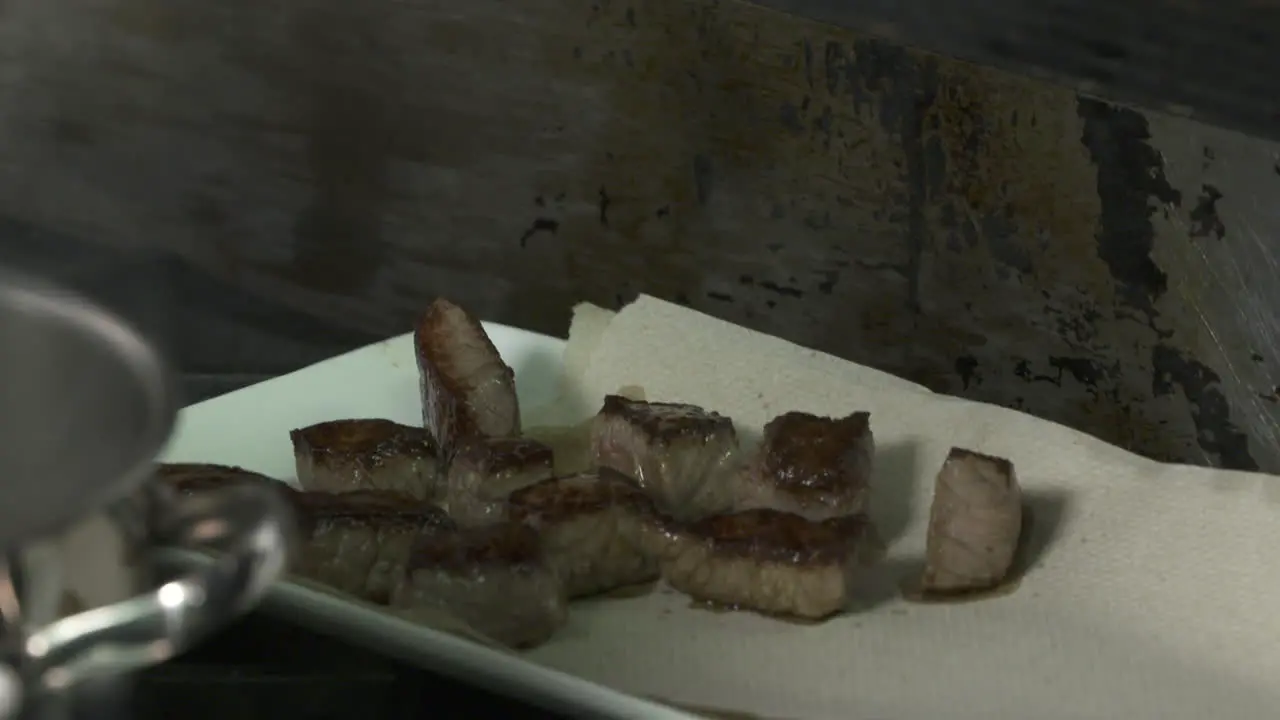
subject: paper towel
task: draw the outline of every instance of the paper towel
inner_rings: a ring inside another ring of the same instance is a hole
[[[1270,608],[1280,597],[1280,575],[1271,568],[1280,539],[1280,495],[1271,476],[1158,464],[1062,426],[1002,408],[932,394],[918,385],[644,296],[614,316],[591,306],[579,306],[565,356],[567,373],[562,401],[530,422],[577,422],[597,411],[602,396],[623,386],[640,385],[649,400],[689,402],[729,415],[750,436],[775,415],[792,409],[833,416],[869,410],[878,445],[871,512],[892,544],[886,562],[866,578],[860,610],[819,625],[799,626],[743,613],[717,614],[695,609],[670,589],[633,599],[588,602],[576,607],[566,630],[530,658],[639,695],[769,717],[808,718],[1019,718],[1201,718],[1214,711],[1236,718],[1273,717],[1280,701],[1280,623]],[[934,474],[953,445],[1012,459],[1033,512],[1033,565],[1013,594],[965,604],[919,605],[901,599],[898,581],[919,569]]]

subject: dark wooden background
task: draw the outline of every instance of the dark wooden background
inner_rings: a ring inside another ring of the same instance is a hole
[[[196,400],[407,329],[415,312],[436,295],[447,295],[488,319],[562,335],[576,300],[616,307],[642,291],[900,375],[943,392],[1024,409],[1159,459],[1280,472],[1275,230],[1280,186],[1277,145],[1174,117],[1082,97],[1072,89],[956,61],[757,5],[727,0],[471,0],[5,0],[0,6],[0,243],[6,258],[76,278],[163,327]]]

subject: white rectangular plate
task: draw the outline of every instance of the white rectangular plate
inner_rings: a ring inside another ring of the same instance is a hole
[[[583,418],[599,407],[600,396],[630,383],[642,386],[650,399],[690,402],[725,413],[753,433],[780,411],[798,409],[825,415],[870,410],[878,444],[871,515],[894,536],[888,559],[863,579],[871,605],[814,626],[799,626],[745,613],[717,614],[690,608],[688,600],[664,587],[641,597],[576,602],[567,626],[546,644],[519,656],[481,647],[309,589],[283,584],[270,596],[267,609],[400,657],[593,717],[676,717],[678,712],[635,699],[654,696],[692,706],[744,711],[768,718],[1098,720],[1120,717],[1201,718],[1216,711],[1233,718],[1270,718],[1280,706],[1280,629],[1271,610],[1280,591],[1273,569],[1280,536],[1276,477],[1156,464],[1063,427],[1006,409],[935,395],[894,378],[645,297],[610,319],[579,323],[593,313],[577,316],[568,354],[562,341],[493,325],[486,326],[504,357],[515,369],[525,417],[545,422],[548,417]],[[320,421],[349,417],[380,417],[420,424],[418,379],[410,339],[403,336],[185,410],[166,460],[235,464],[288,480],[295,476],[288,430]],[[1056,522],[1036,508],[1032,536],[1057,526],[1052,543],[1013,594],[969,604],[924,606],[903,601],[895,585],[922,555],[933,475],[952,445],[1012,458],[1027,497],[1065,501]],[[575,381],[562,389],[563,361]]]
[[[296,484],[295,466],[288,431],[318,422],[343,418],[380,417],[407,424],[422,425],[419,383],[410,334],[372,345],[280,377],[188,407],[181,413],[175,433],[161,460],[171,462],[201,462],[236,465]],[[627,695],[505,653],[387,615],[367,605],[348,602],[337,596],[293,583],[279,583],[271,592],[263,609],[320,631],[401,659],[555,709],[596,718],[690,718],[688,714]],[[485,328],[506,361],[515,369],[522,407],[535,408],[553,401],[558,386],[564,341],[487,322]]]

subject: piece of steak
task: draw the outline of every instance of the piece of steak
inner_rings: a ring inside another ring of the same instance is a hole
[[[157,463],[154,473],[155,480],[174,491],[185,494],[214,490],[234,484],[249,484],[277,488],[289,498],[296,492],[291,487],[266,475],[235,466],[205,463]]]
[[[453,526],[442,510],[406,495],[385,491],[362,490],[343,493],[306,492],[295,494],[305,542],[291,569],[299,575],[371,602],[384,604],[389,601],[392,588],[405,569],[415,540],[424,529]]]
[[[734,502],[736,462],[738,458],[736,433],[731,419],[692,405],[636,401],[610,394],[591,424],[591,454],[593,466],[613,469],[633,479],[657,504],[661,511],[679,520],[695,519],[728,510]]]
[[[459,445],[454,454],[447,473],[447,487],[444,504],[451,517],[461,525],[476,525],[499,521],[507,517],[507,498],[512,492],[553,477],[553,454],[550,448],[537,441],[520,438],[490,438],[476,437],[468,439]]]
[[[874,441],[869,422],[869,413],[858,412],[842,418],[827,418],[801,412],[788,412],[773,419],[765,426],[762,440],[743,475],[737,507],[741,509],[772,508],[797,514],[815,521],[865,512],[873,463]]]
[[[434,615],[442,611],[456,617],[479,632],[497,641],[516,648],[532,647],[549,639],[567,620],[567,600],[563,584],[544,560],[537,533],[525,524],[505,522],[470,528],[434,527],[422,533],[414,548],[407,570],[400,578],[392,598],[392,605],[400,615],[412,619],[415,608]]]
[[[459,439],[472,436],[507,437],[520,435],[521,424],[513,371],[502,359],[480,323],[463,309],[444,299],[438,299],[429,306],[415,328],[415,352],[419,368],[424,422],[445,457],[450,457]]]
[[[155,475],[160,482],[181,493],[201,493],[240,483],[260,484],[279,490],[294,508],[300,532],[300,542],[291,554],[290,572],[362,599],[377,603],[387,603],[394,578],[403,573],[414,538],[425,527],[452,524],[442,510],[404,494],[387,491],[361,490],[342,493],[300,492],[264,475],[229,466],[181,463],[159,465]]]
[[[126,534],[137,539],[131,561],[146,562],[146,548],[166,544],[168,533],[164,528],[171,528],[174,521],[174,508],[155,491],[167,491],[181,496],[199,495],[239,486],[257,486],[273,492],[296,511],[297,491],[285,483],[267,475],[235,466],[207,463],[157,463],[154,469],[153,480],[132,497],[124,512],[116,514],[115,520]],[[300,546],[299,537],[294,522],[288,522],[291,531],[287,533],[290,558],[296,557]]]
[[[343,492],[355,490],[382,490],[399,492],[421,500],[439,500],[443,486],[440,476],[434,443],[424,428],[407,426],[384,419],[344,419],[324,422],[291,431],[290,436],[294,450],[298,482],[304,491]]]
[[[707,518],[673,532],[662,562],[662,576],[672,587],[695,598],[735,608],[810,619],[821,619],[843,611],[850,604],[860,564],[880,551],[872,527],[864,516],[849,516],[814,522],[795,514],[769,509],[758,509]]]
[[[977,591],[993,588],[1005,579],[1015,556],[1022,528],[1022,498],[1014,468],[1011,461],[953,447],[936,478],[926,543],[926,564],[920,588],[925,593],[943,594]]]
[[[544,481],[513,493],[510,497],[510,517],[538,530],[545,556],[564,584],[570,598],[588,596],[626,586],[655,580],[658,576],[658,557],[652,550],[652,537],[661,525],[652,501],[628,479],[609,469],[603,469]]]

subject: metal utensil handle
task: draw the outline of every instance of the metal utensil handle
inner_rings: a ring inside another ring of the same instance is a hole
[[[215,552],[214,560],[181,578],[166,582],[151,592],[123,601],[73,615],[28,633],[22,653],[30,691],[61,691],[85,679],[127,673],[163,662],[184,651],[224,623],[254,606],[272,583],[284,573],[295,522],[291,510],[279,495],[264,487],[231,487],[210,493],[178,497],[166,488],[155,488],[153,541],[160,547]]]

